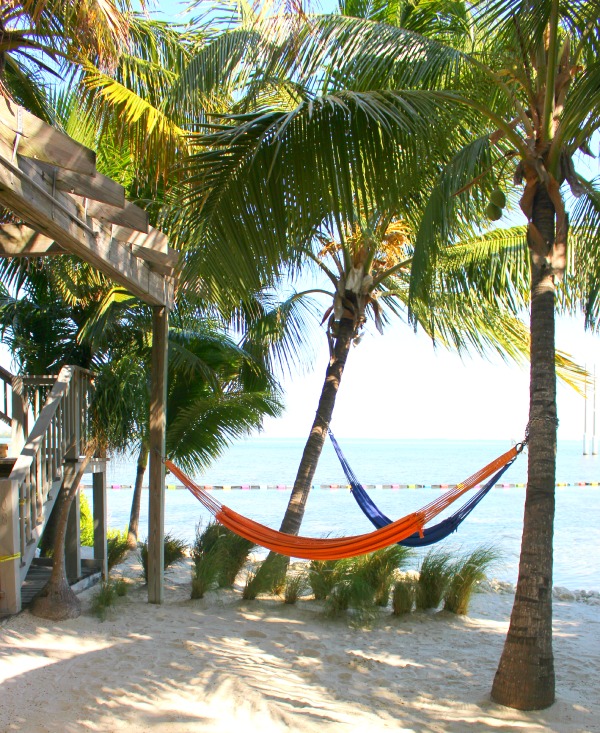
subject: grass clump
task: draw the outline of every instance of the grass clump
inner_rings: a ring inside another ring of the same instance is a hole
[[[254,600],[261,593],[272,593],[279,594],[284,591],[286,580],[285,581],[288,564],[288,558],[281,555],[275,554],[268,557],[258,568],[256,572],[248,574],[242,595],[245,600]]]
[[[98,592],[93,597],[91,607],[92,613],[98,617],[100,621],[104,622],[115,604],[117,596],[116,588],[114,583],[110,581],[101,582]]]
[[[107,562],[109,571],[115,566],[121,563],[125,557],[129,549],[127,542],[127,531],[121,531],[114,529],[113,530],[109,529],[107,535]]]
[[[485,579],[487,570],[500,559],[500,554],[494,547],[480,547],[461,558],[452,567],[453,573],[446,592],[444,603],[444,610],[460,615],[466,615],[472,594],[477,583]]]
[[[326,599],[326,616],[335,617],[350,609],[353,611],[353,620],[358,624],[368,624],[374,619],[376,606],[384,606],[389,602],[390,592],[399,568],[405,565],[412,552],[404,546],[394,545],[375,552],[353,558],[337,561],[332,571],[334,584]]]
[[[284,602],[287,604],[295,604],[299,596],[308,586],[307,574],[302,571],[287,576],[284,589]]]
[[[438,607],[444,596],[453,572],[450,553],[440,550],[432,550],[423,558],[419,571],[416,593],[416,609],[423,610]]]
[[[184,540],[176,537],[168,532],[164,537],[164,568],[165,570],[171,566],[183,560],[186,555],[187,545]],[[144,580],[147,584],[148,578],[148,541],[147,539],[139,546],[139,556],[142,566]]]
[[[210,522],[203,531],[200,525],[196,528],[196,537],[190,552],[194,563],[192,575],[192,598],[202,598],[205,592],[215,585],[222,587],[231,587],[241,569],[247,561],[250,552],[254,546],[252,542],[240,537],[216,522]]]
[[[128,584],[126,580],[122,578],[120,578],[113,581],[115,592],[118,597],[122,597],[125,596],[128,590]]]
[[[404,615],[412,612],[415,601],[416,587],[416,583],[414,579],[410,577],[405,577],[395,583],[392,594],[392,613],[395,615]]]
[[[308,572],[308,582],[314,594],[315,600],[325,600],[333,588],[336,582],[336,575],[335,571],[338,561],[328,561],[314,560],[310,562]]]

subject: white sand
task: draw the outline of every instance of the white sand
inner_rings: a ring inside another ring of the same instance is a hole
[[[479,593],[473,600],[469,617],[422,613],[399,619],[385,613],[370,630],[354,630],[345,622],[324,620],[315,601],[302,601],[293,607],[274,600],[244,602],[236,591],[212,593],[200,601],[189,601],[189,567],[167,575],[166,602],[162,607],[145,603],[146,590],[138,581],[117,604],[115,612],[103,624],[88,611],[94,588],[81,595],[85,611],[79,619],[60,623],[43,622],[26,612],[0,625],[0,731],[29,733],[99,731],[190,733],[210,731],[239,733],[293,731],[391,731],[475,733],[486,731],[600,733],[600,606],[582,602],[555,602],[555,658],[557,678],[557,702],[547,711],[524,713],[493,704],[488,695],[505,637],[513,594]],[[126,573],[137,570],[130,562]]]

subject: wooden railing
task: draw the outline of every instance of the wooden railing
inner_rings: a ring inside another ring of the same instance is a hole
[[[21,575],[23,580],[35,554],[35,550],[45,522],[56,498],[58,488],[51,494],[52,487],[62,478],[64,460],[78,461],[83,453],[90,430],[90,403],[93,374],[86,370],[71,366],[64,366],[57,377],[21,377],[22,391],[25,404],[29,404],[36,419],[23,448],[16,461],[9,477],[18,492],[19,516],[19,535]],[[22,414],[25,419],[28,411],[25,407]],[[42,404],[43,393],[48,394]]]

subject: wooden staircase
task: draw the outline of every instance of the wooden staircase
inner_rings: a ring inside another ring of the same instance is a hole
[[[91,435],[90,404],[93,382],[93,373],[75,366],[64,366],[57,376],[33,376],[15,377],[0,367],[0,420],[12,426],[11,457],[0,458],[0,615],[16,613],[21,609],[21,589],[35,556],[38,543],[59,495],[63,482],[72,480]],[[101,571],[106,575],[106,496],[105,461],[96,458],[88,469],[94,473],[94,520],[95,528],[94,557]],[[71,510],[66,552],[68,580],[76,581],[81,575],[81,563],[79,533],[79,504],[77,500]]]

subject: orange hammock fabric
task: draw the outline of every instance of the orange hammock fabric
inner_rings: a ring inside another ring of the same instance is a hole
[[[490,476],[519,453],[522,445],[517,445],[490,463],[472,476],[437,498],[421,509],[397,520],[382,528],[365,534],[339,538],[314,538],[290,535],[270,528],[246,517],[221,504],[169,460],[165,460],[165,465],[213,515],[216,520],[235,533],[256,544],[283,555],[310,560],[333,560],[351,557],[371,552],[394,544],[417,532],[421,535],[425,525],[466,492]]]

